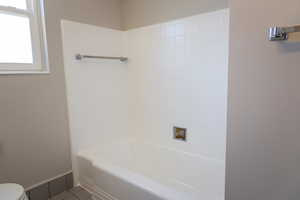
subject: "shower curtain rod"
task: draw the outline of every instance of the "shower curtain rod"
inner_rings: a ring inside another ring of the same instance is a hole
[[[85,58],[89,58],[102,59],[106,59],[117,60],[121,60],[119,61],[124,62],[128,61],[128,58],[126,57],[116,57],[102,56],[98,56],[86,55],[76,54],[75,56],[76,60],[81,60]]]

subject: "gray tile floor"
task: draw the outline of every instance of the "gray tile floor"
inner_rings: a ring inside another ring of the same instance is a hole
[[[82,188],[80,187],[76,187],[68,191],[63,192],[63,193],[56,196],[50,199],[51,200],[92,200],[92,195],[88,192]]]

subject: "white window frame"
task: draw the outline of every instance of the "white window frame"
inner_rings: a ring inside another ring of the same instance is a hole
[[[32,53],[33,63],[27,64],[29,63],[0,63],[0,74],[45,74],[50,73],[49,66],[48,52],[47,48],[46,31],[45,25],[44,4],[44,0],[26,0],[27,5],[27,9],[25,10],[13,7],[5,6],[0,5],[0,13],[8,14],[14,16],[24,16],[28,18],[30,23],[31,38],[32,48]]]

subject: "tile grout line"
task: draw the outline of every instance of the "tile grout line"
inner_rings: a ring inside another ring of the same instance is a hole
[[[68,188],[67,180],[67,176],[68,175],[64,176],[65,182],[65,188],[68,189],[67,186]]]
[[[48,193],[48,198],[51,199],[52,198],[51,193],[50,189],[51,191],[50,186],[50,182],[47,183]]]
[[[28,191],[28,195],[27,196],[28,200],[31,200],[31,191]],[[26,193],[25,192],[25,194],[26,194]]]

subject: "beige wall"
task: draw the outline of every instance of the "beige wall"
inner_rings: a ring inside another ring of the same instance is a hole
[[[80,22],[95,25],[102,26],[115,29],[121,29],[121,20],[120,16],[121,8],[120,0],[45,0],[48,7],[48,13],[52,15],[48,18],[62,18]]]
[[[122,25],[123,29],[127,30],[133,28],[154,24],[180,18],[198,14],[201,13],[221,9],[229,7],[227,4],[228,0],[122,0]]]
[[[274,25],[288,25],[299,24],[300,0],[267,0],[263,1],[259,0],[246,1],[236,0],[230,0],[231,18],[230,66],[229,109],[228,136],[226,200],[299,200],[300,170],[300,89],[300,44],[289,44],[267,41],[267,28]]]
[[[190,0],[186,1],[176,0],[97,0],[45,0],[47,29],[51,74],[49,75],[14,75],[0,76],[0,89],[1,93],[0,100],[1,109],[0,122],[0,182],[17,182],[27,187],[49,178],[56,176],[71,169],[69,135],[64,77],[62,48],[60,22],[62,18],[75,21],[117,29],[122,29],[122,23],[120,14],[123,13],[123,28],[131,28],[151,24],[183,17],[221,8],[227,7],[226,0],[212,0],[208,1]],[[119,2],[123,1],[123,7]]]
[[[120,4],[119,0],[45,0],[46,8],[46,18],[50,61],[51,75],[16,75],[0,76],[0,113],[0,182],[17,182],[27,187],[49,178],[53,177],[66,172],[71,169],[69,135],[63,66],[62,44],[61,40],[60,19],[64,18],[81,22],[120,29]]]

